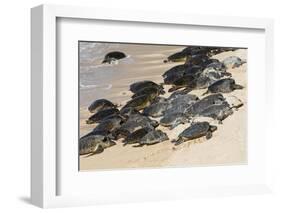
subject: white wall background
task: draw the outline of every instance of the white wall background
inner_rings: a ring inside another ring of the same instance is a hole
[[[281,104],[280,100],[281,94],[281,89],[280,59],[281,55],[278,50],[281,46],[281,19],[280,6],[277,1],[269,0],[254,1],[238,0],[227,1],[221,0],[202,1],[198,0],[177,0],[163,1],[141,0],[137,1],[121,0],[81,0],[77,2],[73,0],[42,1],[36,0],[10,0],[1,2],[0,17],[1,26],[0,39],[1,44],[0,49],[0,80],[1,102],[0,107],[1,131],[0,162],[1,167],[0,184],[0,212],[7,212],[17,211],[26,212],[36,212],[41,210],[29,204],[29,197],[30,159],[29,155],[30,143],[30,67],[30,8],[43,3],[68,4],[72,5],[105,7],[143,10],[183,12],[194,14],[209,14],[239,16],[262,17],[274,18],[275,22],[275,89],[274,93],[275,99],[275,123],[270,125],[278,131],[281,127],[279,123]],[[215,198],[217,199],[197,199],[182,201],[117,205],[48,210],[54,212],[66,211],[71,212],[83,211],[90,212],[172,212],[229,212],[281,212],[280,202],[281,198],[281,170],[279,153],[281,146],[277,145],[273,151],[272,164],[274,169],[275,191],[273,195]],[[281,138],[277,136],[273,143],[281,143]]]

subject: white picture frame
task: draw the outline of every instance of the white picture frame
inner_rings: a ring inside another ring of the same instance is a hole
[[[150,196],[146,196],[145,192],[133,195],[128,192],[128,197],[119,195],[115,192],[105,200],[107,191],[104,196],[78,195],[58,195],[58,175],[60,168],[57,164],[58,154],[56,140],[57,142],[57,90],[59,82],[56,75],[57,65],[57,44],[56,40],[57,32],[57,18],[92,20],[116,20],[121,22],[148,23],[167,25],[179,25],[183,26],[187,25],[207,27],[219,27],[231,29],[255,29],[264,31],[265,39],[265,70],[266,77],[264,80],[266,85],[263,92],[266,94],[266,107],[271,109],[273,101],[272,97],[268,91],[274,86],[269,82],[273,75],[273,21],[270,19],[206,16],[200,15],[155,13],[146,11],[126,11],[107,9],[66,6],[42,5],[31,9],[31,51],[32,61],[31,65],[32,81],[31,95],[32,99],[31,108],[31,128],[32,132],[31,136],[31,200],[33,204],[44,208],[51,207],[85,205],[104,203],[129,202],[134,202],[148,200],[160,200],[207,196],[239,195],[244,194],[263,193],[271,191],[271,181],[270,161],[266,160],[263,168],[259,171],[266,177],[253,184],[237,184],[221,186],[199,187],[197,186],[187,191],[184,187],[180,189],[171,185],[165,190],[158,190]],[[265,142],[266,147],[270,146],[269,139],[271,130],[267,127]],[[161,173],[160,170],[150,170],[145,173]],[[173,170],[179,175],[184,169],[179,170]],[[268,114],[267,121],[271,120]],[[265,157],[265,151],[261,154]],[[119,176],[125,177],[124,173]],[[209,171],[213,168],[207,168]]]

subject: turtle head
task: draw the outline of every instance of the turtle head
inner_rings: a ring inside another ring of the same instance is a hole
[[[103,143],[106,148],[116,145],[116,142],[115,142],[111,140],[107,137],[106,136],[103,140]]]
[[[109,57],[105,58],[102,62],[102,64],[106,63],[110,64],[115,61],[113,58],[110,58]]]
[[[162,137],[163,141],[168,140],[169,140],[169,138],[167,134],[165,132],[163,135],[163,139]]]
[[[155,128],[159,126],[159,122],[155,120],[151,120],[151,125]]]
[[[159,93],[163,95],[164,93],[165,95],[164,86],[163,88],[164,83],[160,83],[159,86]]]
[[[102,64],[106,63],[110,63],[110,60],[107,58],[105,58],[102,62]]]
[[[213,132],[217,130],[217,126],[210,125],[210,131]]]

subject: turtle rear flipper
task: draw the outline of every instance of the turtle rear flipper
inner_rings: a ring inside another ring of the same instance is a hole
[[[232,74],[228,72],[224,72],[223,75],[228,77],[232,77]]]
[[[180,122],[174,122],[169,128],[169,130],[172,130],[180,124]]]
[[[183,141],[180,137],[179,139],[175,140],[175,139],[171,141],[175,146],[179,145],[184,142]]]
[[[187,87],[183,90],[181,90],[187,93],[191,92],[193,89],[191,87]]]
[[[146,144],[137,144],[139,145],[135,145],[132,147],[142,147]]]
[[[183,88],[178,86],[174,86],[167,91],[169,92],[173,92],[181,88]]]
[[[238,90],[245,88],[241,85],[235,84],[233,85],[233,89]]]
[[[208,131],[206,134],[206,138],[208,141],[211,137],[212,139],[212,131]]]

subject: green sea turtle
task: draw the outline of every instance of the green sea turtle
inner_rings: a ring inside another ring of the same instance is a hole
[[[195,89],[196,83],[196,78],[192,75],[187,75],[183,76],[183,77],[176,80],[172,83],[172,87],[167,91],[171,92],[175,91],[181,88],[186,88],[186,90],[191,91],[194,87]]]
[[[90,134],[93,134],[108,135],[115,130],[121,127],[121,123],[122,125],[124,122],[122,117],[121,116],[117,116],[109,119],[106,119],[104,120],[95,127],[92,132],[88,133]]]
[[[85,137],[82,137],[79,141],[79,155],[92,154],[97,154],[103,152],[104,150],[105,149],[110,147],[116,145],[116,143],[108,138],[100,135],[89,135]]]
[[[122,109],[130,107],[135,109],[139,111],[140,110],[141,110],[150,105],[153,100],[153,95],[140,95],[142,96],[138,96],[134,98],[127,102],[123,108]]]
[[[140,140],[150,131],[151,131],[151,130],[144,128],[140,128],[142,129],[139,129],[131,133],[125,138],[124,143],[123,145],[132,144],[139,143]]]
[[[210,50],[210,48],[209,47],[197,46],[190,46],[182,50],[182,52],[190,56],[199,55],[199,54],[203,55],[207,55]]]
[[[186,64],[190,66],[192,65],[196,65],[200,66],[205,65],[203,66],[207,65],[205,64],[206,62],[210,63],[210,59],[207,55],[203,54],[195,54],[197,55],[192,55],[192,57],[188,58],[185,63]]]
[[[178,90],[180,91],[176,91],[171,94],[167,99],[170,103],[171,102],[176,99],[182,97],[185,99],[187,99],[191,101],[197,101],[198,99],[198,97],[197,96],[192,94],[188,94],[188,91],[184,90]]]
[[[139,90],[144,88],[145,87],[153,86],[158,87],[161,89],[163,89],[163,86],[162,85],[158,85],[158,84],[152,81],[146,80],[142,81],[138,81],[134,83],[133,82],[130,86],[130,91],[134,93],[137,93]]]
[[[170,84],[174,84],[174,82],[178,80],[183,78],[185,76],[191,76],[195,77],[201,73],[203,69],[202,68],[201,66],[193,65],[188,65],[184,64],[186,65],[179,65],[175,67],[174,67],[167,71],[162,75],[164,78],[164,84],[168,85]]]
[[[208,68],[205,68],[198,78],[196,80],[196,88],[199,89],[204,89],[208,87],[217,81],[225,77],[231,77],[231,73],[224,71],[217,70],[211,67],[206,67]]]
[[[149,132],[139,141],[139,145],[133,146],[136,147],[140,147],[146,145],[151,145],[159,143],[164,141],[169,140],[169,139],[166,133],[165,133],[160,130],[154,130]]]
[[[112,51],[114,52],[109,52],[109,53],[105,55],[104,60],[103,59],[102,63],[107,63],[111,64],[113,62],[117,60],[122,59],[126,57],[125,53],[118,51]]]
[[[211,56],[216,55],[223,52],[232,51],[234,51],[238,48],[226,47],[211,47],[209,51],[208,56]]]
[[[175,145],[178,145],[186,141],[187,141],[203,137],[204,136],[206,136],[206,139],[210,139],[212,136],[212,132],[216,131],[218,127],[210,125],[208,122],[195,122],[197,123],[193,123],[179,135],[177,139],[172,141]]]
[[[123,117],[128,118],[132,115],[138,114],[138,115],[142,114],[134,108],[132,107],[125,107],[127,108],[122,108],[120,111],[120,115]]]
[[[245,61],[240,58],[236,56],[231,56],[227,58],[222,61],[222,62],[226,67],[231,68],[235,68],[240,66],[245,63],[247,62]]]
[[[163,89],[158,86],[149,86],[138,90],[132,97],[133,98],[143,95],[148,95],[153,99],[160,95],[160,94],[164,94],[165,93]]]
[[[166,114],[182,113],[186,113],[186,111],[193,105],[188,104],[185,102],[181,103],[172,105],[169,105],[169,106],[165,112],[164,111],[164,116],[168,115]]]
[[[188,122],[188,119],[184,113],[179,112],[175,112],[173,113],[166,113],[162,119],[160,121],[160,125],[167,127],[170,127],[168,128],[173,129],[180,124],[184,124]]]
[[[159,124],[158,122],[149,118],[149,117],[137,114],[133,114],[123,123],[122,123],[121,127],[117,129],[113,132],[113,136],[118,138],[125,137],[126,137],[131,133],[139,129],[144,128],[148,130],[152,130],[158,126]]]
[[[163,73],[162,76],[163,77],[165,78],[170,75],[183,74],[186,68],[190,67],[189,66],[185,64],[181,64],[183,65],[178,65],[171,68]]]
[[[191,65],[193,66],[188,66],[184,71],[183,76],[189,75],[193,76],[197,77],[196,76],[200,75],[203,70],[203,67],[198,65]]]
[[[166,85],[170,85],[174,83],[176,81],[182,78],[183,78],[183,73],[179,74],[180,73],[173,73],[175,74],[171,74],[165,77],[164,80],[164,84]]]
[[[169,105],[169,103],[167,102],[157,102],[159,103],[154,103],[149,106],[145,108],[144,107],[143,114],[144,115],[154,117],[159,117],[163,116],[164,112],[165,112]]]
[[[96,113],[103,110],[107,109],[116,108],[116,105],[109,101],[110,100],[104,99],[99,99],[97,100],[96,100],[92,103],[91,104],[88,108],[88,110],[92,113]]]
[[[191,51],[191,55],[193,56],[197,55],[208,56],[209,50],[209,48],[207,47],[200,47],[196,49],[194,49]]]
[[[170,104],[172,105],[171,107],[175,106],[176,105],[183,105],[187,107],[190,105],[194,104],[195,102],[199,100],[197,96],[196,95],[188,94],[183,94],[181,95],[177,95],[173,96],[173,98],[169,97],[171,98],[168,99]]]
[[[164,63],[171,62],[183,62],[187,59],[188,55],[186,53],[182,52],[177,52],[167,57],[167,59],[163,61]]]
[[[212,94],[205,97],[200,100],[199,100],[186,109],[184,113],[189,117],[193,117],[197,115],[201,112],[203,111],[212,105],[217,104],[221,104],[225,102],[226,101],[222,94],[218,94],[220,93],[216,94]]]
[[[240,85],[236,84],[235,80],[231,78],[224,78],[226,79],[221,79],[215,82],[208,87],[208,89],[203,95],[210,93],[229,93],[233,91],[234,90],[243,89],[244,87]]]
[[[212,68],[218,71],[225,72],[226,71],[226,67],[222,62],[218,61],[214,62],[213,62],[207,65],[206,68]]]
[[[186,54],[191,55],[191,51],[194,49],[199,48],[199,46],[189,46],[185,47],[182,51],[183,52]]]
[[[187,110],[194,104],[198,101],[198,97],[195,95],[187,94],[183,94],[181,95],[175,95],[174,98],[170,98],[168,99],[170,104],[168,106],[165,112],[164,113],[165,117],[168,114],[182,113],[186,113]]]
[[[107,109],[100,111],[99,111],[91,116],[91,117],[88,118],[86,122],[87,124],[91,124],[100,122],[104,119],[105,119],[110,116],[114,115],[118,115],[119,114],[119,110],[115,108],[109,108],[111,109]]]
[[[149,118],[149,117],[139,114],[134,114],[132,115],[131,115],[127,121],[127,122],[134,121],[138,123],[148,123],[152,125],[154,129],[155,128],[160,124],[155,120]]]
[[[198,114],[198,116],[206,117],[210,117],[214,119],[219,121],[219,123],[222,123],[222,119],[223,120],[228,117],[228,116],[233,114],[233,110],[232,109],[229,105],[229,104],[225,102],[221,104],[215,104],[210,106]]]

